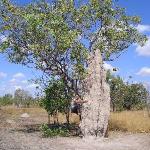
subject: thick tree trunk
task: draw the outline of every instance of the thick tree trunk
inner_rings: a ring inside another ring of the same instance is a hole
[[[89,102],[83,104],[82,111],[82,119],[80,125],[81,131],[84,137],[104,137],[107,130],[109,116],[110,114],[110,90],[108,85],[106,82],[106,73],[103,67],[103,64],[101,55],[99,50],[97,50],[91,54],[90,57],[88,67],[88,75],[86,79],[85,80],[85,85],[86,91],[83,99]]]

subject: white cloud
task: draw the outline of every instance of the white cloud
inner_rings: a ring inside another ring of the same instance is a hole
[[[150,37],[148,37],[148,39],[144,46],[142,47],[139,45],[137,46],[136,51],[138,54],[138,55],[145,56],[150,56]]]
[[[16,85],[14,86],[15,90],[18,89],[22,89],[22,86],[18,85]]]
[[[13,94],[14,94],[15,90],[18,89],[23,89],[30,92],[34,97],[37,91],[36,87],[40,85],[28,82],[28,80],[26,79],[22,80],[19,78],[13,78],[11,79],[7,81],[1,81],[0,88],[0,96],[2,96],[8,93]]]
[[[26,76],[22,73],[15,73],[17,74],[13,75],[13,78],[22,78]]]
[[[150,67],[144,67],[140,69],[138,73],[137,71],[137,75],[146,76],[150,76]]]
[[[3,43],[3,42],[7,41],[7,37],[3,35],[1,35],[0,38],[0,42]]]
[[[0,78],[3,78],[7,77],[7,74],[3,72],[0,72]]]
[[[113,71],[113,66],[105,62],[103,65],[103,67],[106,69],[104,70],[109,70]]]
[[[147,88],[149,88],[150,86],[150,82],[143,82],[143,85]]]
[[[150,82],[143,82],[144,87],[149,91],[150,91]]]
[[[36,84],[31,84],[26,87],[32,89],[38,87],[40,85]]]
[[[14,78],[13,78],[8,82],[15,83],[16,83],[17,80]]]
[[[118,69],[112,66],[112,65],[105,62],[103,65],[103,66],[105,70],[109,70],[113,73],[116,71],[118,71]],[[115,71],[115,69],[116,69],[116,70]]]
[[[150,25],[139,25],[135,28],[140,32],[150,32]]]
[[[27,84],[29,82],[26,80],[20,81],[24,84]]]

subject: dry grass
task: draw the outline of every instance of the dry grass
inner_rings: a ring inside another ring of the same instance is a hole
[[[123,112],[119,112],[111,113],[111,115],[109,123],[109,130],[114,131],[126,131],[135,133],[136,132],[150,132],[150,117],[148,117],[148,113],[145,111],[125,111]],[[4,107],[0,110],[0,119],[13,119],[17,120],[23,112],[24,113],[28,113],[30,116],[30,118],[35,119],[33,120],[39,124],[46,123],[47,123],[47,114],[45,110],[40,108],[15,108],[11,106],[7,107]],[[70,117],[70,121],[73,123],[79,123],[79,117],[75,114],[71,114]],[[59,114],[59,122],[63,122],[62,123],[66,122],[65,116],[61,114]],[[51,118],[51,122],[53,122],[53,118]],[[3,116],[2,118],[1,116],[2,114]]]
[[[148,112],[146,111],[123,111],[125,112],[121,112],[111,113],[110,121],[109,125],[109,129],[114,131],[115,130],[123,131],[134,132],[134,133],[139,132],[150,132],[150,117],[148,116]]]
[[[40,124],[41,123],[47,123],[48,117],[47,112],[43,109],[38,107],[32,108],[16,108],[12,106],[5,106],[7,107],[2,107],[0,111],[0,117],[1,115],[5,116],[6,119],[11,119],[18,120],[16,119],[20,118],[21,114],[26,113],[28,113],[30,117],[30,118],[34,119],[34,121]],[[73,123],[77,123],[77,124],[79,123],[79,119],[78,115],[74,114],[70,114],[70,122]],[[65,115],[61,114],[59,114],[58,117],[59,122],[63,123],[67,122],[66,121]],[[50,120],[52,124],[54,121],[54,120],[51,116]]]

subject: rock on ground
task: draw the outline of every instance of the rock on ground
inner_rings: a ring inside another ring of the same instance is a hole
[[[27,118],[30,117],[28,113],[24,113],[19,117],[23,118]]]

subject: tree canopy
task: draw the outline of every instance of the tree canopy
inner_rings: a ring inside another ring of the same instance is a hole
[[[33,67],[40,70],[50,76],[54,76],[63,80],[68,90],[71,89],[78,93],[79,82],[86,76],[86,66],[89,54],[96,49],[99,49],[100,53],[102,54],[103,60],[112,60],[119,55],[133,43],[138,43],[142,45],[146,41],[146,37],[138,32],[135,26],[140,23],[140,18],[136,16],[130,16],[126,14],[125,9],[118,6],[115,0],[90,0],[86,1],[62,0],[58,0],[50,2],[46,2],[45,0],[37,0],[25,6],[21,6],[14,4],[8,0],[0,0],[0,34],[6,37],[0,45],[0,51],[6,54],[10,62],[17,63]]]

